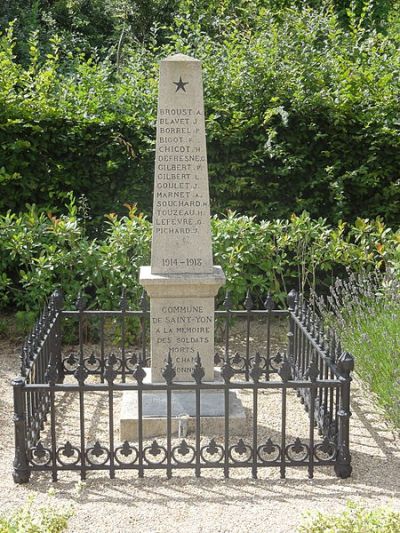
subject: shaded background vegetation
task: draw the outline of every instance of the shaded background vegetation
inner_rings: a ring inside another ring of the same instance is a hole
[[[143,1],[123,0],[7,0],[0,6],[0,20],[3,30],[0,47],[0,212],[23,210],[28,202],[56,212],[64,205],[67,193],[84,194],[94,220],[98,223],[108,211],[123,212],[123,203],[137,203],[139,210],[151,215],[158,61],[177,50],[195,56],[203,60],[212,209],[215,214],[230,208],[260,218],[286,217],[307,210],[314,218],[323,215],[333,224],[344,218],[352,223],[357,217],[383,217],[388,224],[397,226],[400,218],[400,78],[400,19],[397,1],[264,1],[226,0],[219,2],[175,0]]]

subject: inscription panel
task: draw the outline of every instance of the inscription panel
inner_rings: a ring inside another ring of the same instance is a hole
[[[198,60],[180,61],[166,61],[161,62],[157,122],[153,216],[153,235],[151,269],[154,274],[171,273],[212,273],[212,261],[208,181],[201,65]]]
[[[169,351],[177,374],[174,381],[194,381],[191,376],[198,351],[206,374],[204,379],[210,381],[214,380],[214,297],[210,298],[157,298],[151,300],[151,351],[152,381],[165,383],[161,373],[165,366]]]

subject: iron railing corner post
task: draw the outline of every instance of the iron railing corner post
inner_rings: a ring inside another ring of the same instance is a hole
[[[340,405],[337,413],[338,421],[338,450],[335,467],[335,474],[342,479],[350,477],[352,472],[350,448],[349,443],[349,424],[351,415],[350,402],[351,373],[354,368],[354,358],[349,352],[343,352],[338,360],[337,367],[341,375],[340,379],[341,385]]]
[[[12,382],[14,398],[14,417],[13,417],[15,429],[15,454],[13,462],[13,476],[14,482],[20,484],[29,482],[31,470],[29,465],[26,432],[25,395],[25,378],[21,376],[14,379]]]

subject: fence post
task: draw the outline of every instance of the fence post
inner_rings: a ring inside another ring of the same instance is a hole
[[[295,363],[296,354],[294,352],[294,345],[295,323],[292,314],[294,312],[297,300],[297,292],[293,289],[287,294],[287,302],[289,314],[289,332],[287,333],[288,341],[288,358],[291,364]]]
[[[27,453],[26,428],[25,424],[26,420],[25,407],[25,393],[24,389],[25,385],[25,379],[22,377],[17,377],[12,382],[14,397],[14,417],[13,417],[15,428],[15,454],[13,464],[13,476],[14,482],[19,484],[28,482],[31,474]]]
[[[52,299],[54,307],[55,316],[54,333],[54,346],[53,346],[55,358],[57,373],[58,376],[57,381],[58,383],[62,383],[65,376],[62,359],[62,326],[61,322],[62,318],[62,311],[64,303],[64,299],[63,294],[61,290],[57,289],[52,295]]]
[[[338,478],[346,478],[350,476],[352,471],[351,460],[351,456],[349,448],[349,420],[351,415],[350,406],[350,387],[352,379],[350,374],[354,368],[354,358],[349,352],[343,352],[340,357],[337,363],[338,370],[341,375],[340,379],[341,383],[340,407],[337,413],[338,421],[338,453],[335,466],[335,472]]]

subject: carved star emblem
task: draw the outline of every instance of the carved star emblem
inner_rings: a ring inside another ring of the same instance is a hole
[[[185,92],[186,92],[185,85],[186,85],[190,82],[183,82],[182,77],[181,79],[181,75],[178,82],[172,82],[177,86],[176,88],[176,92],[177,92],[181,89]]]

